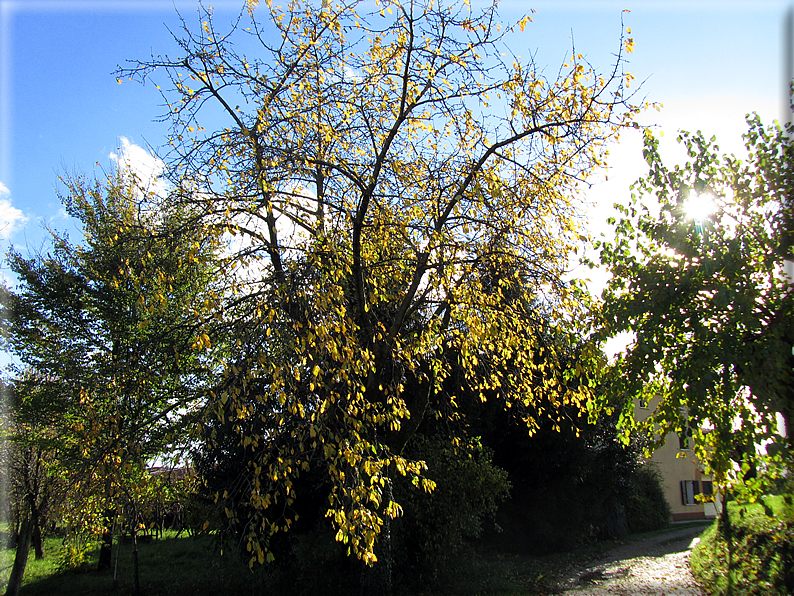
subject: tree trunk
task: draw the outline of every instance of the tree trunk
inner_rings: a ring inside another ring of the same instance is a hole
[[[97,569],[99,571],[111,568],[112,564],[113,527],[115,520],[115,512],[110,510],[105,510],[105,517],[107,525],[107,530],[104,531],[102,535],[102,543],[100,547],[99,558]]]
[[[33,504],[31,508],[30,522],[31,526],[31,539],[34,550],[36,560],[41,560],[44,558],[42,537],[41,522],[42,517],[40,513],[41,510],[37,504]]]
[[[375,548],[375,553],[379,560],[372,566],[363,566],[360,584],[360,596],[392,596],[392,561],[390,527],[391,520],[386,518]]]
[[[16,506],[11,506],[11,514],[12,522],[10,525],[10,529],[7,548],[12,549],[16,549],[19,539],[21,530],[20,527],[20,515]]]
[[[364,566],[360,582],[360,596],[392,596],[393,588],[392,582],[393,572],[393,557],[391,539],[391,530],[392,520],[385,514],[383,520],[383,527],[375,545],[375,553],[378,560],[373,566]],[[386,506],[393,498],[391,478],[387,478],[383,502]]]
[[[139,569],[139,564],[137,544],[137,528],[134,528],[132,533],[133,555],[134,583],[134,592],[135,596],[139,596],[140,592]]]
[[[97,569],[99,571],[112,568],[112,553],[113,533],[116,517],[116,509],[108,508],[104,510],[105,525],[106,529],[102,535],[102,543],[100,547],[99,558]],[[111,503],[111,480],[109,476],[105,481],[105,495],[108,500],[107,503]]]
[[[726,490],[723,490],[721,495],[722,497],[722,509],[720,521],[720,529],[727,546],[728,553],[727,562],[727,578],[728,582],[726,596],[733,596],[733,569],[734,565],[733,558],[733,535],[728,506],[728,494]]]
[[[22,523],[20,534],[17,544],[17,548],[13,566],[6,592],[6,596],[18,596],[21,586],[28,559],[33,531],[33,524],[29,519],[25,519]]]
[[[32,533],[32,543],[34,550],[36,560],[44,560],[43,546],[43,542],[40,519],[38,515],[32,524],[33,528]]]

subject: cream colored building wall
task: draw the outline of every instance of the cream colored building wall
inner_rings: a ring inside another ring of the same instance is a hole
[[[697,481],[702,492],[702,484],[704,480],[711,480],[711,477],[702,473],[701,465],[691,449],[679,450],[679,439],[675,433],[670,433],[666,438],[665,444],[654,452],[651,461],[655,462],[662,475],[665,495],[670,506],[672,515],[674,521],[681,521],[687,519],[694,519],[707,517],[706,505],[699,502],[687,505],[683,504],[681,489],[681,481]],[[680,453],[683,457],[677,457]]]
[[[681,489],[681,481],[697,481],[701,491],[703,490],[703,481],[710,481],[712,477],[703,474],[701,466],[692,449],[680,449],[679,439],[676,433],[671,433],[666,436],[665,444],[654,452],[651,458],[662,476],[665,495],[671,510],[673,521],[683,521],[689,519],[700,519],[716,516],[716,509],[713,503],[700,503],[685,505],[682,498]],[[649,403],[647,408],[640,407],[639,403],[635,403],[635,419],[644,420],[650,415],[658,402],[658,397]],[[692,447],[690,438],[689,447]]]

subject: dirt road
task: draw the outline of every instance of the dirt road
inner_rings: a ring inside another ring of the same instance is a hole
[[[606,553],[598,560],[578,570],[561,586],[566,594],[577,595],[604,596],[608,595],[701,596],[702,592],[692,575],[689,565],[690,550],[706,527],[702,525],[674,526],[666,532],[643,539],[633,541],[620,545]]]

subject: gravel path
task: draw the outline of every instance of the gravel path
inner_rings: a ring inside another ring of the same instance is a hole
[[[580,569],[561,586],[566,594],[599,596],[614,595],[652,595],[702,596],[703,592],[693,578],[689,564],[690,549],[704,530],[704,525],[679,527],[659,535],[621,545],[610,551],[596,562]]]

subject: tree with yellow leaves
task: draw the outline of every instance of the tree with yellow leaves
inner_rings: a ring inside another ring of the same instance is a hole
[[[246,477],[216,495],[254,563],[273,559],[268,539],[292,526],[297,477],[311,469],[327,477],[327,515],[350,552],[369,564],[376,562],[375,542],[402,508],[392,499],[391,479],[396,474],[412,477],[421,491],[434,488],[423,476],[424,463],[404,458],[403,451],[438,395],[453,363],[460,367],[468,391],[497,396],[507,407],[532,405],[538,392],[553,396],[552,404],[583,403],[591,397],[588,384],[561,384],[553,360],[535,359],[535,335],[526,333],[521,303],[504,298],[519,282],[542,298],[556,325],[575,324],[583,314],[574,288],[563,281],[569,257],[583,240],[577,218],[577,194],[583,182],[604,163],[605,143],[630,123],[639,108],[625,97],[630,76],[622,71],[621,42],[614,68],[602,77],[576,52],[551,80],[532,62],[515,57],[503,41],[525,27],[529,17],[512,26],[500,26],[495,5],[479,12],[464,5],[454,8],[431,2],[383,2],[365,14],[356,2],[257,7],[252,1],[231,31],[219,31],[210,11],[202,15],[200,31],[184,27],[179,58],[156,57],[119,71],[119,77],[160,77],[172,127],[170,174],[183,202],[226,244],[231,282],[223,319],[237,347],[220,362],[224,378],[208,395],[217,421],[245,454]],[[448,416],[456,416],[455,396],[448,396]],[[228,439],[211,433],[209,443]],[[485,275],[486,263],[500,275]],[[526,416],[530,432],[537,422]]]

